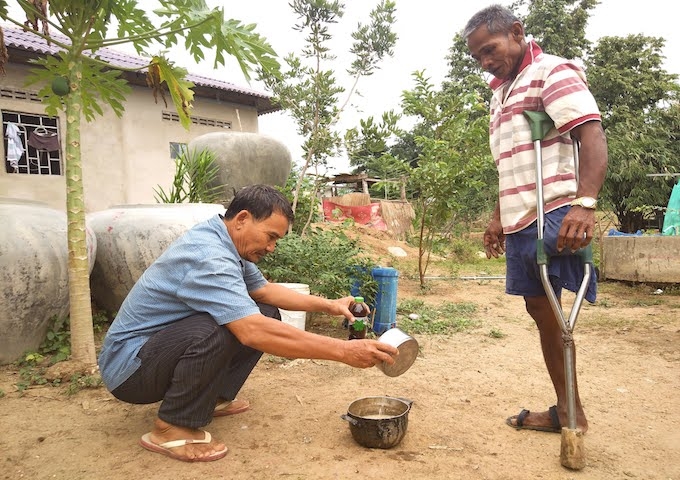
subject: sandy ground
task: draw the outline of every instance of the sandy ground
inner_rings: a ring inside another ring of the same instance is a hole
[[[680,296],[651,295],[652,287],[602,284],[599,304],[583,308],[576,327],[579,383],[591,426],[584,440],[588,465],[581,471],[566,470],[559,462],[560,434],[516,431],[504,425],[505,418],[523,408],[544,409],[554,403],[554,395],[545,372],[534,325],[524,312],[522,299],[504,295],[502,281],[453,281],[434,283],[427,295],[421,295],[415,283],[405,278],[399,282],[399,298],[417,297],[427,302],[472,301],[479,305],[474,329],[448,336],[418,335],[421,353],[411,369],[398,378],[387,377],[376,368],[361,370],[327,361],[291,360],[265,355],[239,395],[252,401],[252,409],[236,416],[218,418],[205,428],[231,448],[226,458],[212,463],[186,464],[141,449],[136,442],[148,430],[158,405],[132,406],[117,401],[102,388],[85,390],[68,397],[63,388],[35,387],[20,394],[14,386],[19,379],[16,366],[0,367],[0,437],[0,478],[17,479],[290,479],[400,478],[421,479],[680,479],[680,416],[678,398],[680,387]],[[353,400],[374,394],[403,397],[413,400],[407,433],[400,445],[388,450],[367,449],[354,442],[347,422],[340,418]],[[320,317],[309,322],[307,329],[342,338],[346,333],[336,320]],[[490,331],[504,334],[500,339],[490,335]]]

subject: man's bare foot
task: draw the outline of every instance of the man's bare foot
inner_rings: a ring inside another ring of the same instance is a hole
[[[213,461],[224,457],[229,449],[223,444],[213,440],[210,434],[206,431],[176,426],[156,418],[152,431],[142,437],[139,444],[147,449],[183,461],[191,462],[198,461]]]
[[[568,424],[566,411],[559,410],[554,406],[547,411],[535,413],[528,410],[523,410],[517,415],[511,416],[505,422],[510,426],[517,429],[525,429],[542,431],[560,433],[562,427]],[[584,433],[588,430],[588,424],[584,414],[581,412],[577,414],[577,428]]]

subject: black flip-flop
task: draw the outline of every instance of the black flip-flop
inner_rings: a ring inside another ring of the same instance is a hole
[[[551,406],[548,410],[551,420],[552,426],[525,425],[524,421],[531,411],[524,409],[517,415],[509,417],[505,420],[507,425],[518,430],[523,430],[521,429],[540,431],[552,433],[560,433],[562,428],[559,419],[556,406]]]

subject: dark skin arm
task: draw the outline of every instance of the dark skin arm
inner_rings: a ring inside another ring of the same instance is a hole
[[[483,240],[485,249],[486,256],[490,259],[492,257],[496,258],[505,253],[505,235],[503,231],[500,219],[500,205],[497,203],[491,220],[484,234]]]
[[[580,142],[580,149],[579,182],[576,197],[588,196],[596,199],[604,181],[608,160],[606,136],[599,121],[590,121],[572,129],[570,133],[572,137]],[[565,248],[575,251],[588,245],[592,239],[596,222],[595,210],[583,208],[578,206],[573,206],[564,218],[558,235],[557,248],[560,252]]]

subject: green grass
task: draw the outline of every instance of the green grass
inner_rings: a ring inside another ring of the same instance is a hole
[[[427,304],[423,300],[411,299],[401,301],[397,308],[398,319],[397,324],[404,331],[411,334],[450,334],[463,331],[478,326],[478,321],[474,318],[478,308],[474,303],[468,302],[455,303],[451,302],[443,302],[435,305]],[[409,314],[416,314],[418,318],[409,318]]]
[[[507,335],[500,330],[501,329],[496,328],[492,328],[489,333],[488,336],[491,338],[498,339],[503,338]]]

